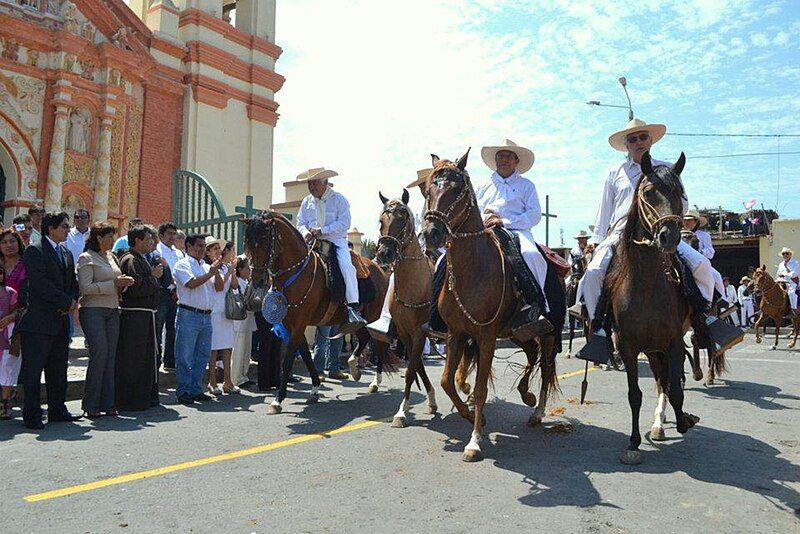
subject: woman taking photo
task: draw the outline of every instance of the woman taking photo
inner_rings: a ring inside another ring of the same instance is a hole
[[[215,396],[224,393],[239,393],[240,389],[232,383],[231,370],[231,356],[234,343],[234,325],[232,320],[225,317],[225,296],[229,288],[239,289],[235,266],[236,259],[232,243],[209,236],[206,239],[206,262],[211,264],[222,255],[222,265],[214,278],[214,292],[211,318],[212,328],[212,342],[209,366],[209,389]],[[223,386],[221,391],[217,383],[216,370],[216,363],[220,359],[223,364]]]
[[[87,341],[89,356],[82,407],[86,417],[92,419],[100,417],[104,413],[110,416],[117,416],[115,404],[115,364],[120,322],[119,305],[119,293],[133,284],[133,278],[123,275],[115,257],[111,250],[115,241],[115,228],[106,222],[97,222],[92,227],[83,252],[78,258],[77,269],[80,294],[79,318]]]
[[[22,257],[24,250],[23,242],[19,235],[10,229],[0,232],[0,267],[4,273],[4,285],[10,290],[15,291],[17,301],[23,297],[21,292],[25,277],[25,269]],[[6,350],[0,354],[0,384],[2,391],[2,407],[0,411],[0,419],[10,419],[15,391],[21,364],[20,355],[12,355]],[[7,327],[15,322],[21,311],[17,309],[14,316],[7,320],[0,318],[0,324],[9,331],[13,333],[13,328]],[[24,306],[24,303],[17,303],[18,307]]]

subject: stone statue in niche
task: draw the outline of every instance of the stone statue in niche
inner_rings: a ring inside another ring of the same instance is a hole
[[[27,64],[31,66],[37,66],[39,57],[40,57],[40,52],[36,50],[32,49],[28,49],[27,54]]]
[[[77,8],[70,2],[65,2],[62,7],[61,11],[61,15],[64,21],[64,27],[69,33],[78,34],[79,30],[79,25],[77,15]]]
[[[16,41],[8,40],[5,44],[2,54],[2,58],[8,59],[12,61],[18,61],[19,51],[19,45]]]
[[[111,38],[112,43],[113,43],[120,48],[127,50],[132,50],[129,40],[130,36],[129,32],[126,27],[121,27]]]
[[[66,54],[64,58],[63,69],[71,73],[77,59],[77,56],[73,54]]]
[[[120,78],[121,74],[119,70],[117,69],[111,69],[110,71],[108,85],[114,86],[118,86],[120,82]]]
[[[94,76],[95,68],[94,64],[88,60],[84,60],[86,61],[81,61],[81,65],[82,69],[81,77],[88,80],[94,80]]]
[[[89,22],[85,22],[82,28],[82,37],[92,42],[94,41],[95,33],[95,27]]]
[[[70,126],[68,138],[68,148],[73,151],[84,154],[88,152],[89,140],[89,133],[92,120],[88,111],[84,109],[77,109],[70,115]]]

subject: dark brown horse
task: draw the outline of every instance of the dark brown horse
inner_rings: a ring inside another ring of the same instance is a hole
[[[487,396],[496,339],[500,337],[511,337],[511,320],[524,303],[516,295],[512,280],[513,275],[494,232],[485,229],[469,176],[465,170],[468,152],[455,163],[433,156],[434,169],[427,181],[426,212],[423,231],[428,249],[435,249],[443,245],[447,247],[445,283],[436,297],[440,314],[448,328],[446,358],[441,384],[461,416],[470,421],[473,426],[471,438],[463,453],[463,461],[479,461],[482,457],[480,442],[485,418],[483,412]],[[518,386],[523,402],[536,408],[528,421],[530,425],[540,424],[544,414],[548,394],[557,388],[554,333],[524,342],[512,339],[525,351],[528,361]],[[476,408],[472,412],[456,391],[456,371],[462,376],[468,362],[478,365],[473,393]],[[542,381],[539,399],[528,391],[530,379],[538,364]]]
[[[577,303],[577,291],[578,285],[592,258],[594,251],[594,244],[586,244],[582,254],[580,258],[574,259],[571,263],[571,272],[568,283],[566,285],[566,305],[568,309]],[[572,346],[575,334],[575,330],[576,324],[581,324],[584,339],[588,338],[589,330],[588,322],[587,322],[571,315],[568,318],[569,326],[568,349],[566,356],[567,358],[571,357]]]
[[[765,266],[756,269],[751,283],[761,296],[759,304],[760,313],[754,325],[757,344],[761,342],[760,330],[762,322],[765,318],[771,318],[775,326],[775,341],[771,348],[773,350],[777,349],[780,328],[784,319],[787,315],[792,315],[792,333],[794,337],[787,348],[794,349],[800,330],[800,322],[797,315],[792,314],[786,290],[771,276]]]
[[[269,280],[271,287],[284,293],[288,306],[288,311],[282,323],[288,332],[288,340],[281,344],[281,377],[279,389],[275,400],[268,406],[267,413],[276,414],[282,411],[281,404],[285,398],[288,380],[291,374],[295,354],[298,349],[312,379],[312,389],[308,399],[309,403],[317,402],[320,380],[312,360],[305,336],[306,326],[329,326],[342,324],[348,317],[343,303],[333,301],[327,283],[324,262],[317,253],[310,249],[298,230],[281,214],[269,210],[246,222],[247,226],[245,233],[246,253],[251,259],[254,282],[262,284]],[[378,300],[382,303],[388,282],[388,276],[376,264],[370,266],[370,278],[375,285]],[[385,344],[376,342],[376,352],[379,358],[386,358]],[[377,316],[374,312],[370,315],[365,309],[364,318],[373,321]],[[287,282],[293,279],[292,283],[287,288]]]
[[[423,254],[416,234],[413,214],[408,206],[409,193],[404,189],[402,199],[390,200],[379,194],[384,207],[380,217],[380,231],[376,259],[381,265],[394,265],[394,290],[390,297],[390,311],[398,338],[407,349],[408,365],[405,376],[405,389],[402,403],[392,422],[392,427],[406,427],[411,387],[418,376],[421,379],[428,396],[427,414],[436,413],[437,408],[434,389],[425,370],[422,356],[425,342],[425,334],[421,327],[428,320],[433,272],[433,265],[428,256]]]
[[[664,410],[667,395],[675,413],[678,433],[686,433],[699,419],[683,411],[683,390],[681,384],[683,373],[684,351],[683,336],[691,325],[690,306],[681,290],[676,252],[681,236],[684,190],[680,178],[685,162],[685,155],[681,155],[673,167],[653,167],[649,153],[645,153],[641,160],[642,176],[636,186],[634,198],[627,216],[627,221],[605,282],[620,354],[625,364],[632,421],[630,444],[620,461],[627,464],[641,463],[639,421],[642,393],[638,385],[638,354],[645,353],[657,385],[659,399],[651,435],[652,439],[664,439]]]

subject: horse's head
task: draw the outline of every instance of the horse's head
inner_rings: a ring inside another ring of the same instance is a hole
[[[379,192],[379,197],[383,205],[383,210],[380,216],[380,237],[377,243],[376,259],[378,263],[384,266],[392,264],[401,257],[403,248],[412,240],[416,238],[415,233],[415,227],[413,215],[408,206],[409,196],[408,191],[404,189],[401,199],[388,199]]]
[[[273,211],[266,211],[258,214],[251,219],[245,219],[245,253],[250,258],[253,271],[253,280],[260,282],[264,280],[269,269],[273,267],[273,263],[278,254],[279,243],[276,225],[277,216]]]
[[[750,283],[750,287],[754,288],[755,292],[762,293],[772,285],[767,282],[769,281],[774,281],[767,271],[766,265],[762,265],[762,266],[755,269],[752,280]]]
[[[655,246],[661,252],[674,254],[681,239],[683,207],[685,192],[680,178],[686,159],[683,152],[672,167],[664,166],[653,167],[650,155],[647,151],[641,159],[642,175],[636,187],[635,197],[629,216],[629,225],[626,233],[637,243]]]
[[[465,221],[475,201],[469,176],[465,169],[469,152],[469,148],[466,153],[455,163],[432,154],[433,170],[427,180],[426,193],[426,209],[423,233],[428,249],[435,249],[443,246],[445,238]]]

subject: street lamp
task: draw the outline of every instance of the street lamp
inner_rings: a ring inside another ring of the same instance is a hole
[[[626,96],[628,103],[629,117],[629,121],[633,121],[634,115],[632,109],[631,101],[628,94],[627,87],[627,82],[626,77],[622,76],[617,79],[622,86]]]
[[[611,107],[615,108],[628,109],[628,106],[622,105],[618,105],[604,104],[599,101],[593,100],[591,101],[587,101],[586,104],[601,107]]]

